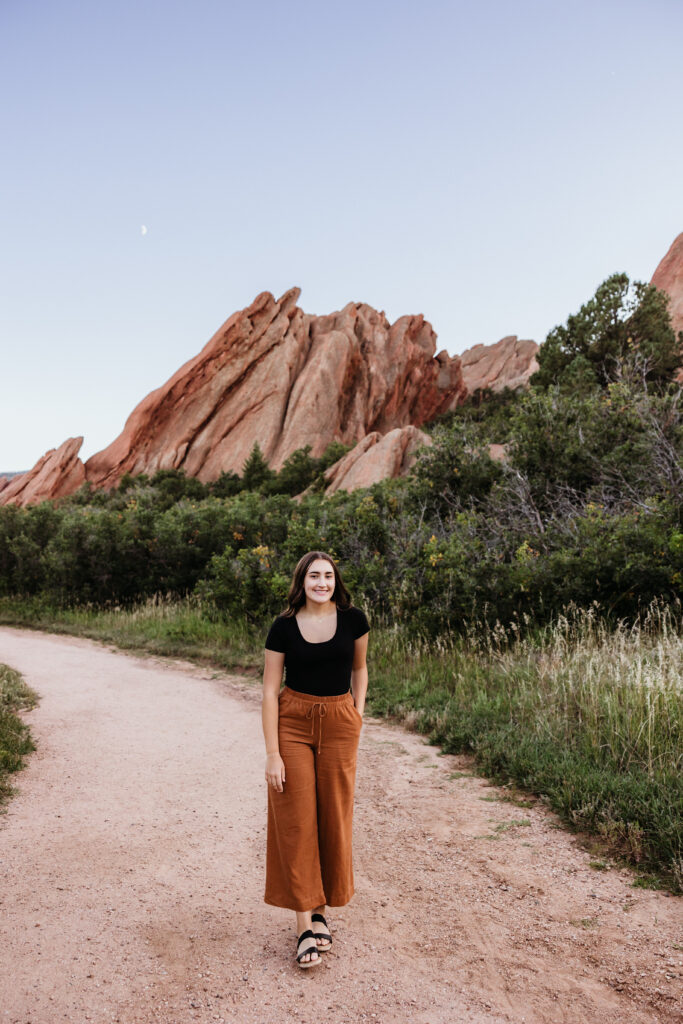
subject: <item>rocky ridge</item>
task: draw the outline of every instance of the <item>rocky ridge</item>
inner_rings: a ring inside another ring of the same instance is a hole
[[[393,429],[384,435],[374,431],[367,435],[339,460],[327,469],[324,474],[326,483],[325,494],[329,496],[339,490],[351,491],[358,488],[368,487],[386,478],[406,475],[415,463],[418,449],[422,446],[432,444],[431,437],[412,425]]]
[[[299,289],[292,289],[277,300],[268,292],[261,293],[249,307],[232,315],[194,358],[185,363],[163,386],[150,393],[131,413],[118,439],[85,462],[64,463],[66,450],[74,460],[73,439],[46,454],[23,478],[23,485],[0,487],[0,502],[24,505],[73,493],[86,479],[96,488],[114,487],[124,474],[151,474],[166,468],[181,469],[207,483],[226,471],[240,471],[256,440],[271,466],[277,470],[292,452],[310,443],[313,456],[320,455],[332,440],[357,446],[327,471],[328,492],[366,486],[385,477],[407,474],[426,435],[416,428],[460,404],[477,387],[523,386],[535,368],[536,344],[510,336],[491,346],[478,345],[460,357],[436,350],[436,334],[423,316],[403,316],[391,325],[384,314],[363,303],[349,303],[343,310],[323,317],[306,314],[298,307]]]
[[[76,457],[79,446],[74,438],[44,456],[32,469],[0,490],[0,503],[30,504],[74,492],[86,479],[96,488],[113,488],[125,473],[150,475],[161,469],[179,469],[205,482],[216,479],[222,471],[239,471],[257,441],[272,468],[279,469],[290,454],[310,443],[313,456],[319,456],[332,440],[354,445],[371,434],[381,437],[399,428],[415,428],[459,404],[468,393],[462,378],[460,357],[436,350],[436,334],[422,315],[401,317],[391,325],[384,314],[363,303],[349,303],[343,310],[326,316],[307,315],[296,305],[300,292],[295,287],[278,299],[268,292],[261,293],[250,306],[232,315],[194,358],[182,366],[163,386],[150,393],[132,412],[118,438],[84,464]],[[351,479],[379,479],[380,465],[405,473],[416,441],[410,431],[382,445],[354,471]],[[337,471],[329,487],[343,486]]]
[[[354,445],[374,430],[383,434],[397,427],[422,424],[458,404],[466,395],[458,357],[436,352],[436,334],[422,316],[403,316],[390,325],[384,314],[364,304],[351,303],[339,312],[324,316],[308,316],[296,305],[300,289],[292,289],[276,300],[268,291],[259,295],[249,307],[231,316],[196,357],[184,365],[165,385],[148,395],[131,414],[120,437],[85,463],[86,478],[96,487],[112,487],[124,473],[151,474],[161,469],[181,469],[206,483],[217,478],[223,470],[239,472],[256,441],[272,468],[278,469],[295,450],[311,443],[313,457],[320,455],[332,440]]]
[[[497,393],[505,388],[515,389],[527,386],[530,376],[540,367],[535,357],[539,347],[533,340],[521,340],[515,335],[505,337],[493,345],[478,344],[461,354],[461,364],[464,383],[469,394],[481,389],[489,389]]]
[[[37,503],[47,498],[54,499],[66,496],[76,491],[86,480],[84,463],[77,457],[84,439],[80,437],[67,439],[59,448],[47,451],[30,471],[10,478],[3,477],[4,484],[0,483],[0,505],[13,504],[24,506]]]
[[[165,385],[150,393],[132,412],[118,438],[83,464],[77,455],[82,439],[72,438],[47,453],[22,477],[0,479],[0,503],[24,505],[73,493],[86,479],[96,488],[113,488],[124,474],[154,473],[163,468],[179,468],[207,483],[229,469],[239,473],[256,440],[272,468],[279,469],[291,452],[310,444],[316,457],[334,440],[356,446],[326,472],[327,492],[364,486],[383,478],[409,472],[417,448],[426,436],[417,428],[456,406],[477,389],[523,388],[537,368],[535,342],[510,335],[491,345],[476,345],[457,357],[436,349],[436,334],[422,315],[401,317],[391,325],[384,314],[363,303],[350,303],[340,311],[324,316],[307,315],[296,305],[301,291],[294,287],[277,300],[268,292],[261,293],[249,307],[233,314],[195,357],[182,366]],[[683,331],[683,234],[678,236],[653,274],[652,283],[669,294],[673,328]]]

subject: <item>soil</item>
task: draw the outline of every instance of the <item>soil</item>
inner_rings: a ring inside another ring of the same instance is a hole
[[[354,825],[356,893],[349,905],[328,912],[335,944],[319,966],[304,972],[294,964],[294,914],[263,904],[266,798],[259,684],[183,663],[129,656],[88,641],[5,628],[0,629],[0,660],[18,669],[42,697],[37,708],[24,714],[38,747],[14,781],[17,792],[0,817],[0,1024],[200,1022],[430,1024],[661,1024],[683,1020],[683,902],[663,892],[632,887],[634,875],[622,869],[595,870],[592,856],[540,801],[528,808],[509,801],[509,792],[473,775],[469,759],[442,755],[417,734],[367,717],[361,736]]]

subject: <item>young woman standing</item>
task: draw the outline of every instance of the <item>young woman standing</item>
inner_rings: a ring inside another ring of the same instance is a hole
[[[352,858],[352,822],[357,751],[368,682],[366,659],[369,625],[364,612],[352,606],[350,596],[331,557],[323,551],[310,551],[300,559],[294,572],[286,611],[273,622],[266,640],[262,717],[266,749],[265,777],[268,784],[268,816],[265,903],[296,911],[297,963],[304,969],[318,964],[333,942],[324,915],[325,906],[344,906],[354,893]],[[285,687],[280,688],[285,671]]]

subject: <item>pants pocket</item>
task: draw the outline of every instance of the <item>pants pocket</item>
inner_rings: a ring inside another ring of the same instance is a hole
[[[350,702],[351,709],[355,717],[362,725],[363,721],[363,717],[357,708],[354,701],[352,699]]]

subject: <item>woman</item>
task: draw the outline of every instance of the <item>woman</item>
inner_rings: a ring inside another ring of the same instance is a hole
[[[294,572],[286,611],[273,622],[266,640],[262,714],[266,751],[265,777],[268,784],[268,818],[265,903],[296,911],[297,962],[302,969],[317,965],[332,943],[324,913],[326,905],[344,906],[354,893],[352,861],[352,820],[357,750],[368,683],[366,660],[369,626],[364,612],[352,606],[350,596],[330,555],[312,550],[300,559]],[[286,686],[280,692],[284,669]]]

